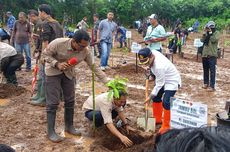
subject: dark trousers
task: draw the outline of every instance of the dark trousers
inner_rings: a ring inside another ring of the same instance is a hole
[[[178,40],[179,39],[175,38],[170,41],[169,42],[168,49],[169,49],[171,53],[172,51],[175,55],[177,52],[177,47],[180,55],[181,53],[181,45],[177,45]]]
[[[153,102],[160,102],[162,101],[162,97],[164,94],[163,101],[163,105],[164,109],[169,110],[170,110],[170,99],[172,96],[173,98],[176,92],[175,90],[164,90],[164,87],[162,87],[159,91],[157,95],[158,96],[156,96],[153,98],[152,99]]]
[[[62,74],[54,76],[46,76],[45,83],[46,101],[46,105],[47,111],[55,109],[57,109],[58,106],[60,101],[60,92],[63,91],[64,100],[65,106],[65,108],[69,108],[74,107],[75,99],[75,79],[70,80],[70,79],[66,77],[64,73],[62,73]]]
[[[6,57],[2,59],[1,64],[1,71],[3,71],[4,76],[8,79],[10,77],[14,76],[16,77],[15,73],[16,69],[18,69],[24,62],[24,58],[22,54],[17,54],[15,55],[10,57]]]
[[[99,42],[97,45],[94,45],[94,55],[97,56],[97,52],[98,50],[98,55],[100,58],[101,54],[101,46]]]
[[[102,126],[104,123],[103,117],[102,116],[101,111],[95,111],[95,126],[98,127]],[[93,121],[93,110],[89,110],[85,112],[85,117],[89,119],[91,121]],[[116,110],[112,110],[112,119],[114,119],[118,116],[118,112]]]
[[[204,84],[210,85],[210,87],[215,88],[216,74],[216,68],[217,58],[215,57],[204,57],[202,58],[203,68],[203,76]]]

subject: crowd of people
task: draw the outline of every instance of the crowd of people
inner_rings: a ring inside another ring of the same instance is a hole
[[[48,4],[43,4],[38,7],[38,11],[29,9],[29,13],[19,12],[17,21],[11,12],[7,12],[8,19],[7,24],[7,30],[0,30],[1,40],[8,39],[10,44],[0,42],[0,56],[1,70],[6,79],[9,84],[18,85],[15,71],[19,69],[24,62],[23,51],[25,52],[26,62],[26,71],[31,71],[32,66],[31,61],[31,51],[30,44],[32,40],[35,45],[34,55],[39,66],[36,93],[31,99],[30,104],[37,106],[46,106],[47,120],[47,133],[48,139],[54,142],[60,142],[65,139],[55,132],[55,126],[56,114],[60,100],[64,100],[64,112],[65,132],[73,135],[80,136],[81,132],[74,127],[75,83],[76,75],[75,70],[75,66],[84,61],[91,69],[93,62],[93,58],[88,47],[89,44],[95,44],[95,56],[98,51],[98,57],[100,57],[100,65],[96,65],[95,70],[96,77],[99,77],[102,83],[106,84],[110,81],[103,71],[109,68],[108,62],[115,35],[120,44],[120,47],[127,46],[126,39],[126,30],[120,23],[116,24],[113,20],[114,16],[113,12],[108,12],[107,18],[100,21],[98,14],[93,14],[94,24],[91,37],[88,32],[89,25],[87,23],[87,17],[84,17],[77,25],[76,30],[71,37],[65,37],[61,25],[51,15],[51,8]],[[153,115],[156,119],[156,124],[162,124],[159,133],[162,135],[170,129],[170,98],[173,97],[181,86],[181,76],[175,65],[163,55],[161,42],[165,40],[166,31],[162,25],[160,25],[158,16],[153,14],[148,17],[150,25],[148,27],[143,42],[148,46],[138,51],[139,64],[145,69],[151,71],[151,76],[155,78],[155,85],[150,95],[146,100],[146,104],[152,102]],[[96,127],[104,125],[128,147],[132,145],[132,141],[117,130],[113,123],[113,118],[119,116],[123,124],[127,131],[134,129],[129,125],[123,111],[128,94],[124,91],[118,90],[119,95],[112,98],[107,98],[109,93],[104,93],[96,96]],[[204,44],[202,59],[204,74],[204,84],[203,88],[211,91],[215,91],[216,69],[218,34],[216,27],[215,22],[209,20],[204,29],[204,33],[201,40]],[[174,32],[175,36],[173,44],[168,49],[175,53],[178,47],[181,54],[181,40],[182,32],[181,27],[182,23],[178,20]],[[93,112],[92,97],[89,97],[84,103],[83,108],[86,117],[91,121],[93,120]],[[74,63],[68,62],[74,58],[78,60]],[[10,38],[5,36],[4,33],[10,34]],[[159,143],[157,149],[162,147]],[[161,137],[159,141],[165,141]],[[136,23],[139,28],[140,23]]]

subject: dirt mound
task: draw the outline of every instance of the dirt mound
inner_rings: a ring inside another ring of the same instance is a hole
[[[128,137],[134,144],[133,146],[128,148],[116,137],[107,131],[104,132],[102,138],[101,138],[93,143],[90,149],[91,151],[95,151],[95,152],[103,150],[106,151],[123,151],[121,152],[130,151],[136,151],[134,152],[144,151],[146,152],[152,149],[154,145],[153,144],[153,135],[149,133],[147,133],[140,131],[131,132],[128,134],[123,130],[125,129],[119,129],[120,132]]]
[[[129,64],[122,66],[114,68],[116,69],[116,72],[121,73],[127,73],[125,74],[130,73],[135,73],[136,71],[136,65],[134,64]],[[138,67],[138,72],[143,73],[144,72],[144,68],[143,70],[142,68],[138,66],[137,69]]]
[[[26,92],[26,89],[22,87],[19,86],[17,87],[11,85],[5,84],[0,84],[0,98],[8,98],[18,96]]]
[[[144,73],[145,70],[139,67],[138,68],[138,72],[136,72],[136,65],[134,64],[128,64],[126,65],[117,67],[113,67],[112,69],[106,71],[106,74],[110,76],[114,76],[113,77],[117,75],[121,77],[123,77],[128,78],[129,82],[129,83],[138,84],[141,82],[144,84],[145,77]]]

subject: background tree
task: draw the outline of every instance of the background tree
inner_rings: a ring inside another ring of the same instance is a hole
[[[202,27],[209,20],[214,20],[217,24],[219,28],[223,28],[230,25],[230,0],[0,0],[0,21],[5,22],[5,12],[10,11],[17,17],[18,11],[23,11],[27,13],[29,9],[37,9],[40,4],[46,3],[51,5],[54,17],[62,23],[66,23],[73,26],[78,22],[85,16],[88,16],[88,21],[92,26],[93,20],[92,18],[94,13],[98,13],[101,19],[106,18],[107,11],[113,11],[115,15],[115,20],[118,21],[124,25],[128,26],[132,25],[134,20],[143,19],[150,15],[154,13],[158,15],[162,24],[167,27],[172,26],[178,17],[183,21],[184,26],[188,27],[192,26],[197,18],[200,22]]]

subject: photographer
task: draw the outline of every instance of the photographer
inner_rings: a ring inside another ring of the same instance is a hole
[[[218,54],[217,52],[217,48],[219,37],[219,35],[217,31],[216,30],[215,22],[211,21],[209,21],[206,25],[205,27],[203,36],[201,40],[204,44],[203,52],[202,54],[203,72],[204,85],[203,86],[204,89],[209,89],[209,91],[215,91],[216,72],[216,66]]]

